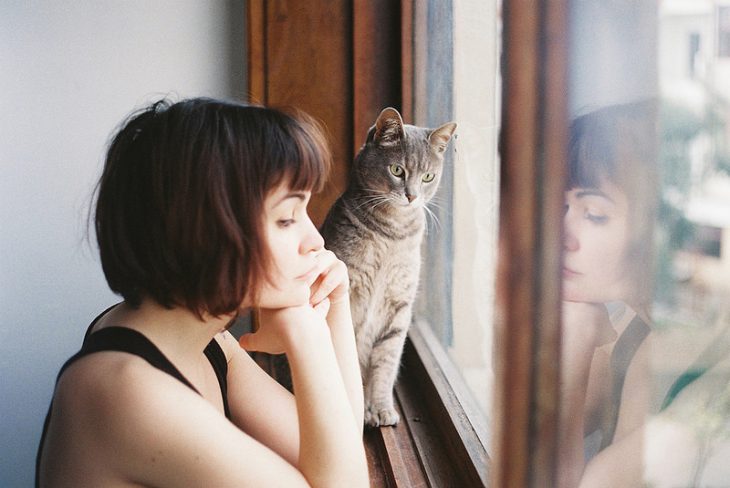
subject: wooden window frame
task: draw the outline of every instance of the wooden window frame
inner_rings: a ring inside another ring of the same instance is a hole
[[[403,420],[397,427],[366,430],[366,443],[373,486],[552,486],[556,478],[560,320],[560,264],[564,171],[567,137],[567,1],[503,0],[503,33],[500,220],[497,288],[495,412],[491,434],[437,338],[428,327],[412,326],[404,353],[400,379],[396,387],[396,401]],[[318,224],[344,187],[350,162],[381,107],[399,107],[406,120],[413,118],[413,13],[417,0],[343,0],[336,2],[310,2],[247,0],[248,88],[252,100],[269,105],[298,107],[319,118],[330,131],[335,158],[334,174],[325,192],[315,197],[309,210]],[[314,30],[311,24],[327,22],[327,29]],[[267,359],[258,357],[257,361],[267,368]]]
[[[514,2],[505,1],[503,9],[502,123],[500,137],[501,169],[499,250],[497,277],[497,317],[495,329],[497,389],[495,393],[494,472],[494,486],[555,486],[557,479],[560,337],[560,300],[563,200],[568,134],[567,62],[568,54],[568,2],[564,0],[523,0]]]

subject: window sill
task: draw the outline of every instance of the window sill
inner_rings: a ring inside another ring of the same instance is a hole
[[[423,487],[479,487],[488,485],[490,460],[486,450],[486,423],[457,371],[429,328],[415,323],[411,328],[403,354],[402,364],[394,394],[396,408],[402,420],[395,427],[365,428],[364,439],[372,487],[402,488]],[[254,357],[260,366],[276,378],[270,355],[256,353]]]
[[[413,324],[404,350],[401,370],[395,390],[395,399],[402,421],[394,428],[388,427],[370,430],[366,437],[369,449],[378,448],[381,457],[386,459],[381,468],[390,484],[376,484],[373,478],[373,486],[401,487],[422,486],[449,486],[470,487],[487,486],[489,482],[489,457],[486,450],[486,423],[467,390],[466,386],[443,349],[429,328],[421,324]]]

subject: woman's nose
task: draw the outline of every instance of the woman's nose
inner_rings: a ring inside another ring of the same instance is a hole
[[[579,241],[576,235],[575,229],[574,229],[569,220],[568,215],[566,215],[564,219],[564,235],[563,239],[564,243],[564,248],[566,251],[573,252],[579,250]]]
[[[302,242],[301,247],[302,254],[306,254],[310,252],[317,252],[324,248],[324,239],[318,231],[312,222],[308,218],[309,222],[309,227],[305,236]]]

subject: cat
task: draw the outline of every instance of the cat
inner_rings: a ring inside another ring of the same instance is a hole
[[[366,141],[354,159],[347,188],[331,208],[320,230],[327,248],[335,253],[348,267],[350,283],[350,299],[365,398],[365,423],[371,427],[394,425],[400,420],[393,403],[393,390],[407,333],[412,317],[412,309],[418,285],[421,262],[420,250],[426,224],[426,205],[436,193],[442,172],[445,151],[457,125],[451,121],[434,130],[405,124],[398,111],[389,107],[384,109],[368,132]]]

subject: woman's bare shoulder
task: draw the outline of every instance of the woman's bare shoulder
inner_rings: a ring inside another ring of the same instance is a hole
[[[233,425],[200,395],[174,378],[154,368],[141,359],[128,354],[104,352],[91,355],[72,365],[60,379],[54,402],[54,413],[59,410],[61,423],[74,427],[76,437],[87,449],[82,462],[102,463],[122,479],[130,479],[142,485],[167,486],[199,485],[226,486],[236,483],[240,486],[276,486],[279,476],[285,484],[281,486],[300,486],[303,481],[301,474],[287,462]],[[248,463],[241,463],[241,459],[250,459]]]

